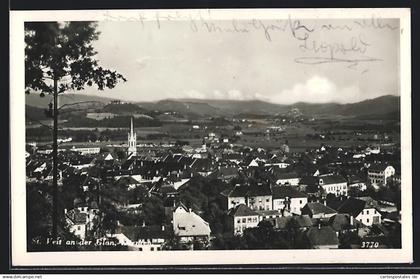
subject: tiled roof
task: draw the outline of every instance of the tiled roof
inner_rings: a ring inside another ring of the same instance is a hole
[[[250,186],[248,192],[248,196],[267,196],[272,195],[270,186],[269,184],[265,184],[257,185],[259,184],[254,184]]]
[[[347,182],[345,178],[343,176],[339,175],[327,175],[323,176],[318,177],[323,180],[323,185],[334,184],[340,183],[344,183]]]
[[[200,216],[195,213],[190,211],[186,212],[178,211],[180,212],[174,212],[173,217],[173,221],[174,231],[176,235],[181,236],[209,236],[211,232],[210,228],[208,223],[201,218]]]
[[[87,220],[87,214],[85,213],[80,212],[78,209],[73,209],[68,212],[67,213],[67,217],[75,224],[86,224]]]
[[[228,196],[231,197],[245,197],[247,195],[248,191],[248,186],[244,185],[236,185],[231,191]]]
[[[338,212],[341,213],[346,213],[352,215],[353,217],[357,217],[363,209],[368,208],[375,208],[375,206],[371,200],[364,200],[356,198],[349,198],[338,208]]]
[[[335,213],[337,212],[333,209],[321,203],[315,202],[311,203],[307,203],[304,207],[304,208],[308,208],[314,215],[322,213],[329,214]]]
[[[384,171],[387,166],[389,166],[389,165],[382,163],[372,163],[369,168],[369,171],[379,172]]]
[[[232,208],[228,211],[228,215],[231,216],[251,216],[260,215],[254,211],[244,204],[240,204],[233,208]]]

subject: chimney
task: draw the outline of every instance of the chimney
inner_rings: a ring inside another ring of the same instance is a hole
[[[318,224],[318,228],[320,231],[321,227],[321,223]]]
[[[67,214],[67,209],[65,208],[64,210],[64,214]]]
[[[144,220],[143,219],[142,227],[145,227],[146,225]]]
[[[354,224],[354,218],[351,214],[350,216],[350,225],[353,226]]]
[[[162,231],[165,231],[165,227],[166,226],[162,225]]]

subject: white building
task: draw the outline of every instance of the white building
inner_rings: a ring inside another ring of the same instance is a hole
[[[308,200],[307,195],[294,189],[294,188],[286,186],[280,186],[278,187],[273,187],[272,192],[273,190],[273,210],[277,210],[280,211],[284,210],[293,214],[300,215],[303,207],[307,204]]]
[[[131,156],[136,156],[137,154],[137,150],[136,133],[134,132],[133,125],[133,118],[131,118],[130,134],[129,132],[128,135],[128,154],[133,155]]]
[[[198,215],[181,204],[174,210],[173,215],[173,226],[174,234],[179,237],[181,242],[190,242],[196,240],[200,240],[206,243],[210,236],[211,230],[208,222],[204,220]]]
[[[371,226],[374,224],[381,224],[381,215],[376,208],[375,201],[367,197],[363,198],[350,198],[343,203],[338,209],[338,213],[344,213],[348,214],[358,221],[367,226]]]
[[[259,222],[259,217],[260,217],[258,213],[254,211],[244,204],[240,204],[235,207],[230,209],[228,212],[228,216],[230,219],[230,224],[234,235],[242,235],[244,230],[248,228],[250,228],[257,227]]]
[[[342,195],[347,196],[348,192],[348,185],[347,180],[343,177],[339,175],[323,175],[319,176],[319,184],[325,192],[327,194],[333,194],[337,196]]]
[[[70,150],[71,151],[80,153],[82,155],[98,154],[100,151],[100,147],[77,147],[73,146]]]
[[[385,186],[388,179],[389,178],[395,175],[395,171],[394,167],[390,165],[380,164],[373,164],[369,167],[368,172],[368,178],[370,182],[373,186]]]

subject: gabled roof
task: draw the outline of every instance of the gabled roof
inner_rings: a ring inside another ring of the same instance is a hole
[[[272,195],[270,186],[271,185],[263,183],[265,184],[254,184],[250,186],[249,185],[248,196],[267,196]]]
[[[323,184],[322,185],[336,184],[339,183],[346,183],[347,181],[343,176],[339,175],[324,175],[326,176],[321,176],[318,178],[323,180]]]
[[[203,220],[200,216],[195,213],[191,211],[187,212],[181,211],[175,211],[173,214],[173,221],[174,231],[176,235],[181,236],[209,236],[211,232],[210,228],[209,223]]]
[[[346,213],[352,215],[353,217],[357,217],[365,208],[375,208],[373,204],[364,200],[360,199],[353,198],[349,198],[338,208],[338,212],[341,213]]]
[[[136,242],[143,239],[166,239],[170,236],[170,232],[171,228],[167,226],[164,226],[164,230],[162,230],[162,226],[154,225],[150,226],[145,226],[141,227],[135,226],[122,226],[117,229],[117,232],[123,233],[126,237],[130,239],[131,241]]]
[[[321,203],[315,202],[311,203],[308,203],[303,207],[309,209],[310,212],[314,215],[322,213],[327,214],[332,214],[337,212],[333,209]]]
[[[124,176],[120,177],[117,181],[117,184],[122,185],[126,185],[126,186],[135,184],[139,184],[139,182],[131,176]]]
[[[331,226],[325,226],[323,227],[313,227],[309,228],[307,232],[307,236],[311,244],[315,246],[334,245],[338,245],[339,241],[336,233]]]
[[[244,204],[240,204],[233,208],[232,208],[228,211],[228,215],[237,217],[240,216],[258,216],[259,214],[251,209],[247,206]]]
[[[348,198],[338,209],[339,213],[346,213],[352,215],[353,217],[357,217],[364,208],[365,204],[365,202],[361,200],[352,198]]]
[[[231,191],[228,195],[230,197],[245,197],[247,195],[248,191],[248,186],[246,185],[236,185]]]
[[[307,195],[297,190],[292,187],[288,186],[277,186],[272,188],[273,198],[274,199],[285,199],[286,197],[289,198],[303,198],[307,197]]]
[[[380,172],[385,170],[386,168],[386,167],[390,166],[390,165],[383,163],[372,163],[369,168],[369,171]]]
[[[86,224],[87,220],[87,214],[85,213],[80,212],[78,209],[73,209],[69,211],[68,211],[66,215],[69,220],[71,220],[72,223],[76,225],[79,224]]]

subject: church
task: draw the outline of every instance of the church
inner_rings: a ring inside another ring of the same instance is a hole
[[[131,118],[131,122],[130,131],[128,134],[128,150],[127,152],[129,157],[133,156],[137,156],[137,148],[136,133],[134,132],[133,123],[133,118]]]

